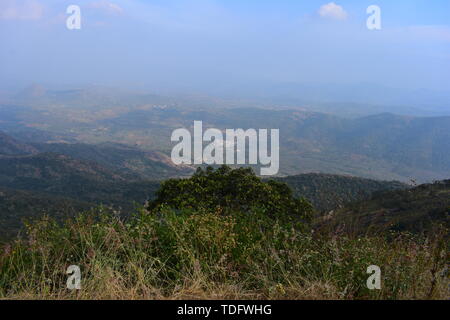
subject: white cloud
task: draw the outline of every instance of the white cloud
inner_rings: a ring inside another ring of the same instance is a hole
[[[330,2],[330,3],[323,5],[319,8],[318,14],[322,17],[324,18],[328,18],[338,20],[345,20],[348,16],[347,12],[343,9],[343,7],[338,5],[333,2]]]
[[[89,7],[94,9],[98,9],[105,12],[109,14],[122,14],[124,10],[118,5],[114,3],[110,2],[106,0],[99,0],[101,1],[97,1],[90,3]]]
[[[0,0],[0,19],[7,20],[36,20],[40,19],[43,15],[44,11],[44,7],[41,3],[36,0]]]

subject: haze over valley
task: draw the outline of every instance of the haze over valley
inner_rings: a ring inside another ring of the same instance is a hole
[[[168,168],[173,167],[170,158],[170,151],[174,144],[170,140],[171,132],[179,127],[192,128],[194,121],[203,121],[205,128],[218,128],[222,130],[229,128],[280,128],[280,176],[312,172],[332,173],[387,180],[426,182],[450,177],[450,116],[425,116],[403,115],[390,112],[374,113],[371,107],[359,106],[359,113],[367,115],[346,117],[337,112],[325,112],[302,106],[260,105],[254,101],[186,95],[169,96],[131,92],[127,90],[103,87],[89,87],[67,90],[50,90],[35,84],[11,96],[7,102],[0,105],[0,129],[15,138],[27,142],[40,143],[41,150],[80,157],[84,160],[96,160],[102,163],[111,162],[80,150],[79,144],[95,145],[107,153],[108,144],[121,144],[122,153],[129,149],[127,155],[119,154],[109,156],[126,167],[140,167],[143,178],[157,178],[159,173],[146,168],[149,164],[137,162],[133,158],[145,158]],[[171,175],[162,173],[160,179]]]

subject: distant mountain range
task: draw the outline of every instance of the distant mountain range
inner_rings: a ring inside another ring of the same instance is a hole
[[[262,101],[269,102],[273,105],[282,104],[292,107],[302,105],[313,111],[328,112],[343,116],[362,116],[388,112],[404,115],[421,116],[450,116],[450,91],[436,91],[425,89],[410,89],[394,88],[372,83],[342,84],[312,84],[290,83],[275,83],[268,85],[261,85],[259,90],[252,91],[250,86],[245,88],[248,96],[258,97]]]

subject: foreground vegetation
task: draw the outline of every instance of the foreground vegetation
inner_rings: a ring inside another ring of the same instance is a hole
[[[310,223],[311,206],[303,199],[296,199],[286,187],[278,182],[262,182],[246,169],[223,169],[200,171],[189,179],[168,181],[163,183],[156,199],[145,208],[137,209],[134,217],[124,220],[113,210],[102,207],[83,213],[61,224],[47,217],[27,224],[27,236],[4,247],[0,259],[0,297],[10,299],[20,298],[59,299],[324,299],[446,299],[448,295],[448,244],[445,230],[437,230],[427,237],[405,233],[380,234],[376,236],[353,236],[331,232],[323,234],[314,231]],[[81,290],[70,291],[66,287],[67,277],[65,273],[69,265],[79,265],[82,276]],[[371,265],[381,266],[382,290],[368,290],[366,268]]]

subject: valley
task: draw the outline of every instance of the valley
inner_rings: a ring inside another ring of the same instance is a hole
[[[386,113],[354,118],[344,118],[334,114],[317,112],[294,108],[256,107],[244,102],[245,107],[239,107],[239,102],[193,97],[168,97],[95,88],[66,91],[49,91],[42,87],[33,87],[15,97],[7,104],[0,104],[0,187],[8,191],[3,193],[2,224],[9,234],[19,231],[20,219],[47,211],[57,216],[63,212],[72,215],[76,210],[93,208],[100,204],[114,207],[126,216],[138,206],[153,198],[162,180],[191,176],[199,165],[175,165],[169,157],[173,144],[170,140],[173,129],[182,128],[193,130],[193,122],[202,120],[204,129],[217,127],[224,132],[226,128],[280,128],[280,170],[275,179],[287,183],[297,196],[303,196],[311,202],[319,214],[344,208],[349,203],[369,200],[374,192],[407,189],[413,184],[450,178],[450,117],[414,117]],[[259,165],[250,165],[258,173]],[[46,210],[42,203],[52,203]]]
[[[169,158],[173,144],[170,140],[173,130],[180,128],[192,130],[194,121],[202,121],[205,128],[217,128],[223,130],[227,128],[280,128],[280,176],[314,172],[350,175],[383,180],[397,180],[408,183],[412,180],[419,182],[429,182],[450,177],[450,117],[417,117],[385,113],[353,118],[341,117],[337,114],[316,112],[297,108],[254,107],[243,101],[241,107],[236,101],[230,102],[207,100],[211,105],[206,106],[204,101],[187,97],[168,97],[153,95],[123,94],[91,88],[83,90],[47,92],[43,89],[29,98],[20,97],[0,106],[0,130],[20,140],[39,143],[48,150],[64,149],[64,144],[94,145],[103,145],[103,149],[114,144],[122,145],[120,154],[130,156],[133,160],[122,160],[126,167],[142,167],[153,158],[170,166]],[[160,178],[174,174],[167,168],[167,173]],[[150,177],[152,172],[147,171],[143,176]],[[134,151],[126,150],[133,147]]]

